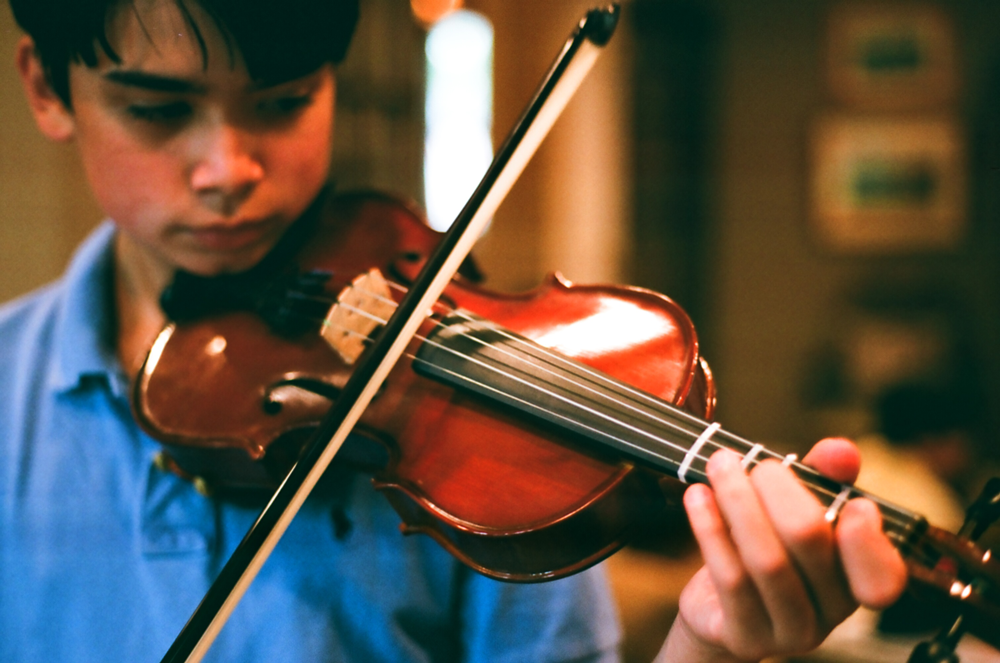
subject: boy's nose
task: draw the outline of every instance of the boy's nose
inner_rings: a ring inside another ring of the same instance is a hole
[[[190,174],[190,185],[200,200],[214,212],[227,216],[234,214],[264,176],[263,166],[247,147],[245,139],[238,130],[228,127],[221,127],[211,137],[207,137],[205,145],[208,149],[202,151]]]

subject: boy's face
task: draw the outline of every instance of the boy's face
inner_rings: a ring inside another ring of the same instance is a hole
[[[187,4],[204,37],[207,65],[197,39],[172,0],[148,0],[120,10],[109,28],[108,36],[122,63],[113,63],[98,49],[101,58],[96,69],[75,63],[70,70],[73,134],[96,199],[121,228],[119,253],[154,262],[148,267],[173,271],[176,267],[206,275],[244,270],[257,262],[312,201],[326,181],[330,161],[334,107],[334,74],[330,64],[306,77],[263,89],[252,82],[238,52],[231,53],[213,21],[194,3]]]

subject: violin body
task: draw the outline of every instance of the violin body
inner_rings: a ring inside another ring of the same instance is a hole
[[[428,376],[413,366],[421,347],[450,309],[468,311],[708,420],[714,412],[714,386],[706,363],[699,357],[696,333],[685,312],[665,296],[634,288],[571,285],[554,275],[532,293],[498,296],[460,277],[446,290],[441,311],[428,318],[353,432],[385,452],[365,468],[402,517],[404,531],[429,533],[460,559],[482,573],[506,580],[539,581],[573,573],[594,564],[618,549],[644,520],[660,511],[677,481],[640,466],[571,432]],[[353,369],[314,331],[281,338],[251,311],[234,311],[170,325],[159,336],[134,385],[133,404],[140,426],[165,445],[173,467],[184,475],[202,477],[209,485],[273,487],[283,477]],[[412,209],[386,196],[354,194],[331,199],[313,236],[295,259],[298,269],[333,273],[325,287],[329,302],[358,275],[376,267],[392,281],[408,283],[439,238]]]

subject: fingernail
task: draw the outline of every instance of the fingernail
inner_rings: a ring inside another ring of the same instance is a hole
[[[696,484],[691,486],[685,491],[684,498],[684,502],[689,506],[701,507],[705,501],[705,496],[704,492],[699,485]]]
[[[862,517],[875,523],[879,526],[881,525],[881,513],[876,505],[871,501],[867,499],[856,499],[849,500],[853,504],[852,508],[856,510]]]
[[[740,456],[733,451],[728,449],[723,449],[714,454],[719,457],[719,462],[723,468],[732,468],[740,464]]]
[[[698,485],[691,485],[685,492],[683,499],[684,506],[690,516],[704,511],[708,502],[707,495],[708,491],[707,487]]]
[[[721,449],[713,454],[710,459],[710,463],[714,471],[730,473],[740,467],[740,456],[731,450],[725,449]]]

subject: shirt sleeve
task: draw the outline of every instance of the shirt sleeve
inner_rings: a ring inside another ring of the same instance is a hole
[[[460,617],[463,624],[464,661],[468,663],[577,662],[610,663],[618,661],[621,629],[604,567],[600,565],[589,570],[558,580],[536,584],[515,584],[496,581],[470,571],[465,583]]]

